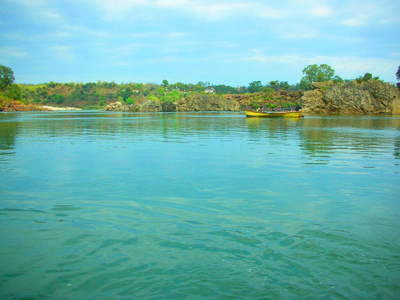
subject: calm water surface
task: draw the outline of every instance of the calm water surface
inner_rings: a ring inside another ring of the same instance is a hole
[[[308,117],[301,120],[279,119],[247,119],[241,113],[154,113],[58,112],[0,114],[0,299],[317,299],[400,299],[400,117]]]

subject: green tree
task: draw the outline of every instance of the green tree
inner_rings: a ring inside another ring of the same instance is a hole
[[[166,79],[162,81],[163,86],[166,87],[169,85],[168,79],[167,81]]]
[[[261,92],[263,88],[262,83],[261,85],[261,81],[254,81],[250,83],[249,82],[249,87],[248,89],[250,93],[252,93]]]
[[[177,101],[181,98],[180,94],[178,90],[174,90],[173,92],[169,93],[165,94],[167,95],[162,96],[161,100],[164,102],[173,102]]]
[[[175,88],[181,91],[186,91],[188,90],[188,86],[186,84],[179,82],[176,83],[172,86],[175,86]]]
[[[7,88],[6,92],[6,96],[11,99],[16,100],[21,100],[22,96],[21,90],[19,86],[16,84],[12,84]]]
[[[279,85],[279,81],[277,80],[273,80],[275,81],[270,81],[269,84],[270,87],[275,90],[277,89]]]
[[[399,82],[400,80],[400,67],[399,65],[397,72],[396,73],[396,77]]]
[[[134,104],[135,102],[135,100],[131,97],[130,97],[126,99],[126,103],[129,104]]]
[[[12,85],[15,79],[12,69],[6,66],[2,65],[0,65],[0,91],[6,91],[7,88]]]
[[[372,77],[374,76],[370,73],[365,73],[364,76],[360,76],[356,78],[356,81],[359,83],[366,82],[372,79],[379,80],[379,77]]]
[[[318,65],[316,64],[315,64],[307,66],[302,72],[304,75],[301,80],[300,85],[302,89],[307,90],[309,89],[311,83],[314,82],[323,82],[327,81],[332,80],[335,78],[335,71],[330,66],[326,64],[322,64]]]

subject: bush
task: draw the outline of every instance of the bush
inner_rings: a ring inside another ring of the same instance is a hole
[[[130,97],[126,99],[126,103],[129,104],[134,104],[135,102],[136,101],[132,98]]]

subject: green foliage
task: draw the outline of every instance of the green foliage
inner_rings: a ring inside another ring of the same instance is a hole
[[[254,81],[250,83],[249,82],[249,86],[248,90],[250,93],[254,93],[261,92],[263,88],[261,81]]]
[[[379,77],[372,77],[374,76],[370,73],[365,73],[364,76],[360,76],[356,78],[356,81],[359,83],[366,82],[372,79],[377,80],[379,80]]]
[[[178,90],[174,90],[173,92],[168,93],[164,95],[161,99],[164,102],[173,102],[178,101],[181,97],[181,96]]]
[[[266,98],[270,98],[274,93],[276,91],[272,90],[274,89],[270,87],[266,87],[264,90],[264,94]]]
[[[188,90],[191,92],[203,92],[204,90],[204,86],[200,83],[199,83],[195,85],[190,85],[189,83],[188,88]]]
[[[15,100],[19,101],[22,100],[22,93],[20,88],[19,85],[15,84],[14,83],[15,78],[12,69],[6,66],[2,65],[0,65],[0,95],[6,96],[4,97],[11,100]]]
[[[126,99],[126,103],[129,104],[134,104],[135,102],[135,100],[131,97],[130,97]]]
[[[9,67],[2,65],[0,65],[0,91],[5,92],[8,87],[12,85],[15,79],[13,72]]]
[[[396,77],[399,82],[400,80],[400,67],[399,65],[397,72],[396,73]]]
[[[217,85],[213,86],[217,94],[237,94],[239,90],[233,87],[221,84],[219,85]]]
[[[167,87],[169,84],[168,80],[163,80],[162,83],[164,87]]]
[[[305,90],[308,90],[312,82],[324,82],[335,79],[335,71],[330,66],[326,64],[322,64],[318,65],[316,64],[312,64],[314,65],[310,65],[303,69],[302,73],[305,75],[302,78],[300,83],[300,87]]]
[[[11,84],[6,90],[5,95],[10,99],[19,101],[22,100],[22,96],[20,87],[19,86],[15,84]]]
[[[151,101],[156,102],[160,102],[160,99],[154,95],[151,95],[147,98]]]

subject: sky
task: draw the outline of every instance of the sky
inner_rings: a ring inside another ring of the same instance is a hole
[[[13,69],[17,83],[80,82],[114,81],[118,83],[160,83],[165,79],[171,82],[224,84],[234,86],[247,86],[250,82],[259,81],[266,84],[273,80],[288,81],[291,85],[300,82],[303,68],[311,64],[329,64],[342,79],[353,79],[368,72],[388,82],[397,82],[395,74],[400,63],[400,1],[394,0],[314,0],[213,0],[0,0],[0,63]]]

